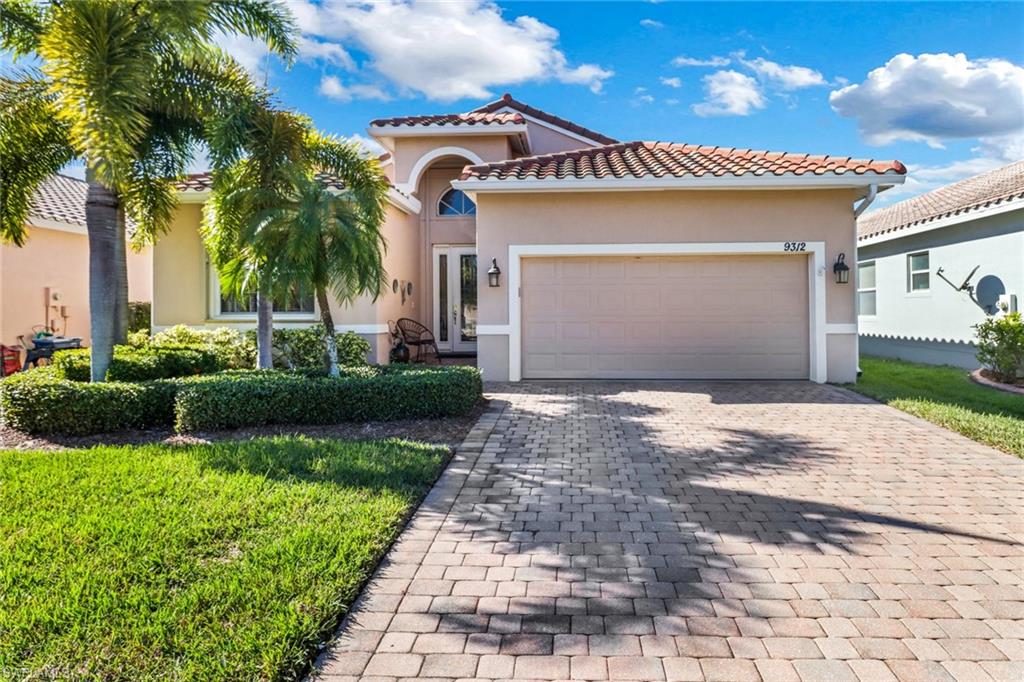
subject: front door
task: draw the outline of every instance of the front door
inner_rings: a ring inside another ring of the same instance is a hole
[[[435,246],[433,252],[433,310],[434,333],[440,350],[450,352],[476,352],[477,298],[477,262],[475,246]]]

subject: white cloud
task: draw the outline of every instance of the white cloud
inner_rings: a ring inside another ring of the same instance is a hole
[[[662,22],[647,18],[640,20],[640,25],[646,28],[659,29],[664,27],[664,24]]]
[[[443,101],[493,96],[492,87],[547,80],[583,85],[595,92],[600,92],[604,82],[614,74],[611,70],[589,63],[573,65],[558,47],[559,31],[533,17],[523,16],[506,19],[497,5],[487,0],[470,0],[462,2],[431,2],[424,0],[386,0],[370,3],[354,3],[343,0],[326,0],[319,5],[303,0],[292,0],[290,6],[302,31],[324,43],[355,46],[368,55],[368,66],[404,92],[420,93],[432,99]]]
[[[655,98],[649,94],[647,88],[642,86],[637,86],[634,91],[634,97],[632,104],[636,106],[643,104],[650,104],[654,102]]]
[[[665,104],[672,106],[678,105],[680,102],[680,100],[676,98],[671,98],[664,100]]]
[[[678,56],[671,61],[672,65],[679,67],[713,67],[717,68],[726,66],[730,64],[730,59],[718,56],[713,56],[707,59],[701,59],[684,56]]]
[[[215,37],[213,42],[234,59],[258,82],[263,82],[266,77],[269,64],[269,49],[264,42],[234,34],[220,34]]]
[[[385,153],[387,150],[375,140],[357,133],[349,136],[346,139],[363,147],[367,154],[377,157]]]
[[[1008,151],[1007,145],[1020,151],[1021,136],[1024,131],[1024,68],[1002,59],[969,60],[964,54],[898,54],[881,67],[871,71],[864,82],[844,87],[830,93],[830,105],[841,116],[856,118],[862,135],[871,144],[885,144],[899,140],[923,141],[934,147],[941,147],[944,140],[978,138],[991,153],[1002,149],[1001,157]]]
[[[759,57],[753,60],[738,59],[741,64],[763,78],[773,83],[783,90],[795,90],[808,87],[825,85],[826,81],[820,72],[807,67],[792,65],[783,65]]]
[[[663,85],[674,88],[682,88],[682,82],[679,77],[661,77],[659,80]]]
[[[351,56],[340,44],[320,41],[303,36],[298,41],[299,58],[308,61],[321,61],[339,66],[347,70],[355,69],[355,64]]]
[[[745,116],[765,107],[765,99],[756,80],[750,76],[732,70],[716,72],[703,78],[706,96],[705,101],[694,105],[692,110],[699,116],[708,116],[731,115]]]
[[[347,102],[357,99],[363,100],[367,99],[384,100],[390,99],[387,93],[379,86],[372,84],[360,84],[344,85],[337,76],[324,76],[321,80],[318,92],[326,97],[343,102]]]

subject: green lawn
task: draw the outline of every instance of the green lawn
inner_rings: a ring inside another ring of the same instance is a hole
[[[133,680],[199,679],[208,680],[294,679],[308,666],[316,644],[327,637],[408,514],[435,479],[446,458],[446,449],[401,441],[357,443],[294,437],[194,446],[101,447],[59,452],[0,451],[0,670],[17,678]]]
[[[872,357],[861,357],[860,364],[863,374],[856,385],[849,385],[848,388],[944,427],[958,432],[974,440],[1024,458],[1024,397],[981,386],[971,382],[965,369],[924,365]]]

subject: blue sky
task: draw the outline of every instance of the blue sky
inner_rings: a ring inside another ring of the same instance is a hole
[[[286,105],[310,114],[320,128],[342,135],[363,134],[368,120],[381,116],[464,111],[509,90],[519,99],[622,140],[647,139],[903,160],[914,174],[906,187],[890,193],[889,202],[1024,157],[1024,3],[864,3],[490,2],[483,1],[350,3],[344,0],[287,0],[303,33],[300,60],[289,70],[264,58],[259,46],[230,39],[224,45],[269,84]]]

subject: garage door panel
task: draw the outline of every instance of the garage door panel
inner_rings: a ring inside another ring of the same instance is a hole
[[[524,258],[522,273],[523,376],[527,378],[752,378],[787,379],[807,378],[809,349],[807,275],[807,260],[800,256],[649,256],[637,257]]]

